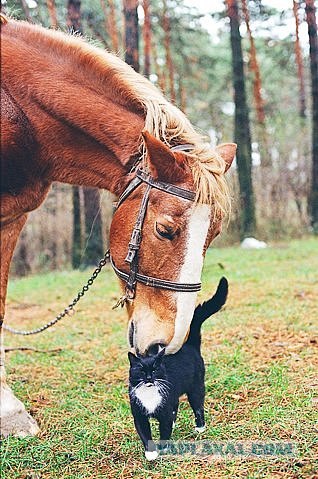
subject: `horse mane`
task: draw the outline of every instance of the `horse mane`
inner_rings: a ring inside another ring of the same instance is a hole
[[[46,29],[40,26],[21,21],[14,21],[10,19],[9,23],[13,24],[17,33],[27,30],[33,44],[43,48],[46,37],[50,53],[59,56],[65,52],[68,58],[76,64],[81,64],[85,71],[85,75],[88,79],[94,75],[95,82],[97,77],[101,92],[105,91],[105,82],[107,78],[107,89],[117,93],[116,99],[123,104],[132,104],[144,115],[145,121],[144,129],[170,147],[180,144],[191,143],[195,148],[185,155],[186,160],[190,166],[193,176],[197,202],[213,205],[215,217],[220,217],[229,211],[230,203],[230,195],[224,175],[225,169],[225,162],[215,149],[210,146],[208,139],[197,132],[181,110],[169,102],[155,85],[143,76],[137,73],[117,56],[93,45],[77,35],[65,33],[61,31]],[[146,163],[146,154],[141,140],[140,147]]]

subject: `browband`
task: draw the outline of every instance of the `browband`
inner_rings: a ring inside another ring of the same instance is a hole
[[[190,201],[194,201],[196,196],[195,192],[167,183],[155,180],[148,174],[144,170],[138,169],[135,176],[152,187],[161,190],[165,192],[182,198]]]

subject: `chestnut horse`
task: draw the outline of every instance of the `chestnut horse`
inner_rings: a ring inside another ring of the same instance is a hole
[[[177,283],[199,283],[206,248],[221,230],[221,222],[230,201],[224,175],[235,155],[236,144],[224,144],[214,149],[196,132],[183,113],[165,99],[156,87],[115,56],[89,44],[80,38],[26,23],[9,19],[2,24],[1,54],[2,61],[1,104],[2,125],[1,226],[1,293],[0,318],[4,318],[7,282],[10,263],[17,240],[28,214],[42,203],[53,181],[106,189],[117,195],[121,194],[135,177],[131,170],[136,158],[140,158],[143,170],[151,175],[152,180],[176,186],[195,193],[195,201],[172,195],[161,189],[152,188],[142,228],[142,240],[138,256],[139,273]],[[166,344],[168,353],[176,352],[185,341],[195,306],[196,292],[183,292],[151,287],[138,282],[134,299],[127,304],[133,345],[140,353],[146,353],[151,345]],[[113,262],[121,271],[130,272],[125,257],[142,199],[148,186],[144,181],[128,196],[115,213],[111,227],[110,246]],[[5,382],[4,365],[2,361],[2,434],[35,434],[39,428]],[[188,143],[191,147],[188,153],[174,147]]]

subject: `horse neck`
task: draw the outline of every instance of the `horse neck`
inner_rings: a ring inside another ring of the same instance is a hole
[[[45,133],[45,138],[41,129],[42,121],[38,124],[39,137],[41,137],[41,145],[45,144],[46,161],[49,162],[48,169],[51,173],[51,180],[106,189],[116,194],[120,193],[122,181],[127,174],[129,161],[133,155],[137,154],[140,146],[140,134],[145,123],[141,116],[101,96],[96,103],[96,98],[90,98],[91,94],[83,88],[81,93],[84,97],[82,101],[55,107],[54,102],[54,91],[46,100],[46,104],[51,101],[50,110],[54,115],[58,115],[58,120],[51,118],[52,128],[49,134]],[[37,125],[37,121],[35,118],[33,124]]]
[[[113,89],[111,76],[104,78],[98,69],[83,67],[71,50],[61,48],[56,56],[54,40],[46,38],[46,33],[41,34],[41,41],[36,37],[26,44],[23,30],[28,28],[28,34],[33,35],[33,31],[29,26],[24,27],[14,22],[9,22],[3,30],[4,35],[2,45],[3,67],[3,78],[11,94],[21,107],[29,120],[36,139],[36,161],[39,166],[38,170],[50,181],[58,181],[107,189],[115,193],[119,181],[127,173],[130,156],[138,152],[141,140],[140,134],[144,126],[143,112],[129,98],[129,91],[126,100]],[[32,56],[32,62],[24,61]],[[9,35],[12,28],[14,35]]]

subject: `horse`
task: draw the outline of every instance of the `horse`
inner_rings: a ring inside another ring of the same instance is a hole
[[[10,18],[4,21],[2,16],[1,37],[2,80],[1,85],[2,148],[1,155],[1,289],[0,318],[4,320],[6,291],[11,258],[20,233],[30,212],[43,202],[53,181],[106,189],[118,196],[122,195],[112,221],[110,233],[110,249],[112,263],[121,283],[128,314],[128,330],[130,345],[141,354],[149,353],[152,347],[165,346],[167,354],[177,352],[186,339],[194,310],[205,252],[213,239],[220,233],[223,218],[229,207],[229,193],[224,175],[235,157],[236,145],[232,143],[222,144],[213,149],[178,108],[168,101],[154,85],[113,54],[91,44],[83,38]],[[36,434],[39,427],[6,383],[3,357],[1,371],[2,411],[2,432],[6,435],[12,433],[17,435]]]

